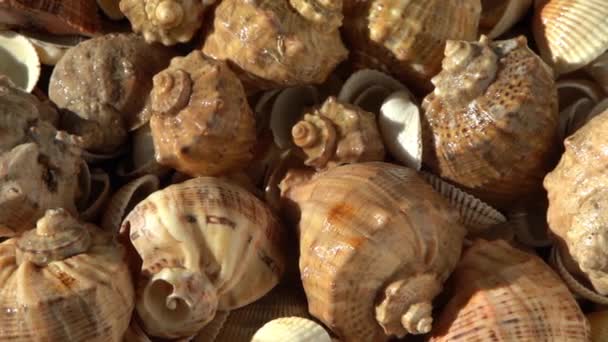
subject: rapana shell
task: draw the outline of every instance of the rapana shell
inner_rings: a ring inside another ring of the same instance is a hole
[[[143,261],[138,283],[136,308],[146,332],[153,336],[172,338],[192,336],[214,318],[216,311],[232,310],[254,302],[272,289],[278,282],[283,272],[285,263],[281,249],[283,236],[282,228],[264,203],[240,187],[216,178],[198,177],[153,193],[135,207],[123,221],[122,231],[130,231],[130,239]]]
[[[255,119],[251,109],[248,104],[242,84],[225,62],[211,59],[199,51],[194,51],[185,57],[175,57],[168,68],[154,76],[154,85],[151,96],[154,114],[150,122],[157,162],[192,176],[213,176],[243,169],[251,159],[256,138]]]
[[[40,76],[40,60],[32,43],[24,36],[11,31],[0,31],[0,73],[7,76],[20,88],[28,92],[32,91],[36,85]]]
[[[339,31],[322,32],[294,10],[286,0],[268,0],[256,1],[224,0],[217,6],[212,30],[206,39],[203,48],[205,54],[217,59],[230,61],[239,71],[239,77],[254,88],[261,89],[323,83],[338,64],[347,58],[347,52],[341,40]]]
[[[329,32],[336,30],[342,25],[343,15],[342,10],[343,4],[343,0],[289,0],[289,2],[293,8],[309,21],[317,29]]]
[[[556,157],[559,119],[557,93],[551,70],[543,61],[528,48],[526,38],[522,36],[510,40],[491,42],[484,36],[477,42],[449,41],[446,47],[446,56],[443,61],[443,71],[432,79],[437,88],[424,99],[423,138],[424,164],[428,166],[434,174],[459,185],[467,192],[501,209],[512,204],[513,200],[540,189],[544,175],[551,168]]]
[[[480,22],[479,24],[481,33],[486,35],[490,38],[495,38],[501,35],[507,31],[523,17],[531,6],[533,1],[531,0],[482,0],[482,12]]]
[[[325,329],[317,323],[308,319],[297,317],[286,317],[273,320],[267,323],[255,333],[250,342],[281,342],[285,341],[302,342],[333,342]]]
[[[80,223],[62,209],[48,210],[38,222],[35,229],[27,231],[19,237],[8,240],[0,244],[0,341],[31,341],[120,342],[129,324],[134,305],[133,287],[122,247],[115,242],[110,234],[106,234],[93,225]]]
[[[521,251],[500,240],[491,242],[477,240],[465,253],[452,276],[455,292],[434,326],[431,342],[486,341],[515,342],[590,342],[590,327],[578,304],[565,285],[546,263],[536,255]]]
[[[281,184],[284,200],[293,202],[300,213],[299,227],[300,245],[300,271],[311,314],[319,319],[343,341],[385,341],[392,335],[402,337],[409,333],[422,334],[430,331],[432,324],[432,301],[455,266],[460,255],[465,229],[458,221],[458,213],[412,169],[385,163],[373,162],[340,166],[315,175],[311,180],[292,185],[285,181]]]

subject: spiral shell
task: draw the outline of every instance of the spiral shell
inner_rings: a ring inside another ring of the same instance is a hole
[[[286,317],[273,320],[267,323],[255,333],[250,342],[280,342],[284,341],[303,342],[330,342],[332,341],[329,335],[322,326],[315,322],[301,317]]]

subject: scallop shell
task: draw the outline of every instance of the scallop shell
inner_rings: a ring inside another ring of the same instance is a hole
[[[342,87],[337,97],[339,101],[354,104],[366,110],[374,113],[378,113],[384,100],[390,95],[398,91],[407,91],[407,88],[400,82],[388,75],[382,72],[370,69],[363,69],[355,72],[348,78]]]
[[[576,70],[585,66],[597,58],[608,49],[608,23],[605,19],[608,15],[608,7],[603,0],[580,1],[564,0],[542,0],[535,3],[533,26],[534,36],[542,57],[554,69],[557,74],[562,74]]]
[[[273,320],[267,323],[255,333],[251,340],[253,342],[280,342],[284,341],[303,342],[332,342],[332,341],[329,335],[322,326],[315,322],[301,317],[286,317]]]
[[[9,77],[16,86],[28,92],[32,91],[36,85],[40,76],[40,60],[32,43],[25,37],[15,32],[9,31],[0,31],[0,73]]]
[[[480,22],[479,24],[481,33],[486,35],[490,38],[495,38],[506,32],[524,16],[530,8],[532,4],[532,0],[482,0],[482,12]]]
[[[465,253],[452,277],[457,291],[439,317],[434,327],[430,341],[434,342],[449,341],[518,341],[525,342],[548,341],[590,341],[590,327],[578,304],[558,277],[540,258],[535,255],[518,250],[503,241],[490,242],[478,240]]]
[[[73,35],[67,36],[60,36],[49,34],[43,32],[25,31],[20,31],[20,34],[25,35],[35,48],[37,54],[40,58],[40,62],[46,65],[55,65],[65,54],[69,49],[77,45],[88,38]]]
[[[37,341],[120,341],[128,326],[134,304],[133,290],[128,268],[124,260],[124,249],[109,236],[92,225],[79,223],[62,209],[48,211],[38,222],[35,229],[27,231],[19,237],[0,243],[0,309],[3,313],[0,317],[0,340]]]
[[[330,32],[338,29],[342,25],[343,15],[342,10],[343,4],[343,0],[289,0],[289,2],[294,9],[304,17],[311,22],[315,29],[321,30],[325,32]]]
[[[591,328],[591,342],[605,342],[608,338],[608,311],[604,310],[605,311],[600,311],[591,313],[586,316],[590,324]]]
[[[280,249],[283,232],[276,219],[264,203],[240,187],[216,178],[198,177],[153,193],[135,207],[124,220],[121,229],[124,233],[130,230],[130,240],[143,261],[138,283],[136,307],[145,331],[153,336],[171,338],[192,336],[213,319],[217,310],[223,311],[235,309],[254,302],[272,289],[278,282],[283,272],[285,262]]]
[[[589,75],[595,79],[602,87],[605,93],[608,94],[608,51],[594,61],[588,65],[585,69]]]
[[[581,298],[583,298],[592,302],[604,305],[608,305],[608,297],[599,294],[591,289],[568,271],[563,261],[558,248],[554,247],[551,250],[550,260],[554,266],[564,282],[568,287],[572,293]]]
[[[465,230],[459,223],[456,211],[412,169],[385,163],[373,162],[340,166],[318,174],[309,181],[293,185],[286,181],[281,184],[284,200],[295,203],[300,212],[299,230],[300,238],[300,272],[308,300],[310,313],[324,323],[343,341],[384,341],[392,335],[402,337],[408,333],[421,334],[431,331],[431,301],[441,290],[442,286],[459,258]]]

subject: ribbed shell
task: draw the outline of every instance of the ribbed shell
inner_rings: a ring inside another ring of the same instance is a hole
[[[537,2],[535,10],[533,25],[534,36],[542,57],[549,64],[554,67],[556,73],[561,74],[576,70],[586,65],[608,50],[608,6],[605,0],[542,0]]]
[[[443,62],[444,70],[432,80],[436,87],[434,92],[426,97],[423,104],[424,111],[423,130],[424,162],[436,175],[460,185],[464,190],[501,209],[511,204],[513,200],[540,189],[543,177],[553,164],[556,150],[559,119],[557,104],[557,92],[550,68],[528,48],[524,37],[490,43],[483,36],[480,42],[450,42],[446,48],[446,57]]]
[[[579,306],[565,285],[543,260],[536,256],[516,249],[501,240],[490,242],[478,240],[465,253],[456,270],[453,274],[455,294],[439,317],[435,325],[430,342],[477,342],[493,341],[526,342],[577,342],[590,341],[590,327]]]
[[[481,0],[461,0],[455,1],[433,0],[413,0],[409,1],[393,0],[374,0],[370,1],[358,1],[358,4],[345,6],[344,35],[356,64],[364,67],[379,68],[395,74],[412,89],[428,92],[432,87],[429,80],[441,70],[442,54],[447,40],[474,40],[477,35],[477,29],[481,12]]]
[[[430,303],[437,294],[459,258],[465,230],[458,222],[457,212],[412,169],[384,163],[375,162],[340,166],[319,174],[308,182],[290,189],[282,189],[286,197],[296,203],[301,211],[300,230],[300,271],[311,314],[319,319],[344,341],[383,341],[389,339],[376,319],[381,319],[378,313],[388,308],[384,326],[402,336],[407,332],[401,326],[401,315],[419,303]],[[391,293],[388,288],[399,291],[398,298],[385,298],[384,292]],[[397,290],[393,285],[400,285]]]

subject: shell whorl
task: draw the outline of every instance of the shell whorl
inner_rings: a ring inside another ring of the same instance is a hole
[[[153,81],[154,86],[151,94],[152,106],[154,111],[165,114],[175,114],[187,106],[192,92],[192,80],[187,72],[181,69],[174,70],[168,69],[154,76]]]
[[[335,152],[337,136],[336,129],[330,120],[322,116],[306,114],[304,118],[293,127],[292,134],[295,145],[303,149],[308,156],[305,164],[321,168],[326,165],[329,160]]]
[[[164,1],[153,3],[152,6],[146,6],[146,11],[149,19],[154,23],[160,27],[164,29],[170,29],[176,27],[182,23],[184,16],[184,10],[183,6],[179,3],[175,1],[171,0],[164,0]]]

